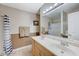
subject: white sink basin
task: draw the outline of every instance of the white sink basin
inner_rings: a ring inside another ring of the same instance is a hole
[[[54,52],[59,55],[64,55],[62,56],[66,55],[69,56],[70,55],[75,56],[76,55],[72,50],[67,47],[63,46],[59,44],[60,45],[56,44],[52,44],[48,46],[52,48],[49,48],[54,51],[52,52]],[[56,52],[57,52],[58,53],[56,53]]]
[[[57,40],[45,37],[40,37],[42,36],[38,37],[38,40],[42,41],[43,43],[47,43],[48,45],[53,43],[58,44],[59,44],[61,43]]]

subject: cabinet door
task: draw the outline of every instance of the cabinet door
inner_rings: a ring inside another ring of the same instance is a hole
[[[39,56],[40,54],[39,48],[36,46],[35,47],[35,42],[36,41],[32,40],[32,55],[35,56]]]
[[[35,47],[37,47],[38,48],[40,52],[39,53],[40,56],[54,56],[54,54],[52,53],[40,44],[36,42],[35,43]]]
[[[45,56],[45,53],[42,51],[40,51],[39,55],[41,56]]]
[[[32,40],[32,55],[35,55],[35,42],[36,41]]]
[[[35,49],[35,56],[40,56],[40,51],[36,46]]]
[[[32,41],[32,54],[35,56],[54,56],[56,55],[52,53],[40,44],[36,42],[33,40]]]
[[[52,56],[53,54],[43,47],[39,50],[41,50],[40,55],[43,56]]]

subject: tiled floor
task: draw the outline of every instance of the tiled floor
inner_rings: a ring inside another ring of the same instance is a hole
[[[14,49],[11,55],[12,56],[32,56],[32,45],[28,45],[23,47],[15,49]]]

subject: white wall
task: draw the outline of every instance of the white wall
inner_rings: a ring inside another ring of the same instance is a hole
[[[33,24],[33,20],[37,19],[34,17],[36,17],[35,14],[28,12],[23,11],[16,9],[4,6],[0,5],[0,11],[3,15],[3,13],[7,15],[11,18],[11,34],[16,34],[20,31],[17,30],[19,30],[19,26],[29,26],[30,28],[30,32],[33,32],[34,31]]]
[[[72,38],[74,39],[78,39],[79,41],[79,11],[77,12],[73,12],[75,13],[68,14],[68,33],[71,34]]]

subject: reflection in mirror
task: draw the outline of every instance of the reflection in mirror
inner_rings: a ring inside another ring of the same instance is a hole
[[[49,17],[51,18],[49,22],[48,29],[48,34],[58,36],[60,36],[61,26],[61,21],[60,12],[59,14],[55,14],[55,15],[50,14]]]
[[[56,36],[60,36],[61,32],[61,12],[53,12],[49,13],[49,11],[53,11],[50,9],[54,9],[58,7],[64,3],[53,4],[55,3],[46,3],[46,5],[45,3],[41,9],[41,15],[40,19],[42,20],[40,20],[41,26],[41,30],[42,34],[44,32],[46,32],[50,35]]]
[[[79,13],[78,15],[79,11],[78,13],[79,9],[79,3],[57,3],[59,4],[55,3],[45,3],[41,9],[40,10],[40,31],[46,33],[44,32],[48,32],[48,35],[59,36],[65,37],[68,38],[66,37],[71,36],[73,39],[73,36],[75,40],[76,38],[79,39],[79,30],[78,32],[79,28],[78,30],[79,26],[78,27],[79,23],[76,22],[79,22],[78,20],[79,18],[78,19]],[[74,21],[75,18],[76,21]],[[76,25],[73,25],[74,24]]]

